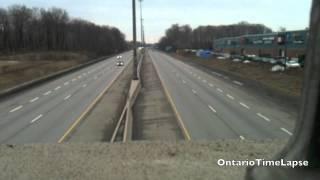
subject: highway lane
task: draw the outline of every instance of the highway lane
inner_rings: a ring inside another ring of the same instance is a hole
[[[46,83],[13,96],[0,102],[0,143],[52,143],[57,142],[74,122],[94,100],[111,82],[114,78],[120,74],[124,67],[116,67],[115,64],[116,57],[114,57],[95,64]],[[126,66],[132,58],[131,52],[127,52],[122,55]]]
[[[293,131],[294,123],[293,117],[289,113],[284,111],[275,104],[269,101],[248,93],[242,88],[243,84],[241,82],[225,81],[230,79],[214,72],[210,74],[180,61],[176,60],[169,56],[157,51],[148,51],[171,97],[191,139],[200,140],[225,139],[264,139],[287,138],[291,136]]]

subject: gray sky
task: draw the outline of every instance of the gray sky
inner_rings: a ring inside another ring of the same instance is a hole
[[[143,4],[145,24],[146,38],[148,42],[156,42],[164,33],[166,29],[175,23],[184,24],[189,24],[193,27],[200,25],[217,25],[237,23],[241,21],[247,21],[251,23],[261,23],[277,31],[281,25],[289,30],[305,29],[309,23],[309,16],[311,4],[311,0],[203,0],[199,1],[193,0],[144,0]],[[71,17],[79,17],[96,23],[102,25],[109,25],[118,27],[121,31],[125,33],[128,40],[132,39],[132,23],[131,0],[0,0],[0,7],[6,7],[15,4],[23,4],[29,7],[57,7],[66,9],[69,13]],[[139,8],[137,14],[139,18]]]

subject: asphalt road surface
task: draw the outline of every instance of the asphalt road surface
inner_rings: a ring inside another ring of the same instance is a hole
[[[186,64],[158,51],[148,50],[156,67],[172,101],[185,127],[184,132],[193,140],[235,139],[240,139],[244,140],[248,139],[257,140],[266,139],[289,138],[292,134],[294,123],[293,117],[288,113],[284,111],[276,104],[255,95],[250,94],[243,89],[244,84],[242,82],[234,81],[228,77],[215,72],[207,73],[187,64]]]
[[[124,67],[116,67],[116,57],[114,57],[95,64],[46,83],[13,96],[0,102],[0,143],[12,143],[16,144],[25,143],[56,143],[65,133],[75,121],[106,87],[110,85],[111,81],[120,74]],[[122,54],[126,66],[132,58],[130,51]]]

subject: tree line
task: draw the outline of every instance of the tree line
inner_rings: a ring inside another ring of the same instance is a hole
[[[100,26],[88,21],[80,19],[70,18],[67,11],[63,9],[53,7],[48,9],[40,8],[29,8],[23,5],[14,5],[7,8],[0,8],[0,52],[7,53],[33,51],[84,51],[94,53],[98,55],[104,55],[122,51],[126,49],[127,45],[124,34],[118,28],[107,26]]]
[[[217,26],[200,26],[194,29],[193,29],[188,25],[183,25],[173,24],[170,28],[166,30],[165,36],[161,38],[158,45],[162,50],[169,46],[175,49],[212,49],[214,39],[238,36],[246,34],[252,34],[269,33],[273,31],[264,25],[260,24],[252,24],[245,22],[241,22],[237,24]]]

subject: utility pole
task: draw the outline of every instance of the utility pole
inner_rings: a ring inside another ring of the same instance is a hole
[[[144,40],[144,29],[143,20],[144,22],[142,11],[142,1],[144,0],[139,0],[140,2],[140,14],[141,28],[141,41],[143,47],[145,43]]]
[[[138,80],[137,71],[137,51],[136,34],[136,7],[135,0],[132,0],[132,5],[133,21],[133,62],[134,64],[133,69],[134,67],[133,72],[133,80]]]

